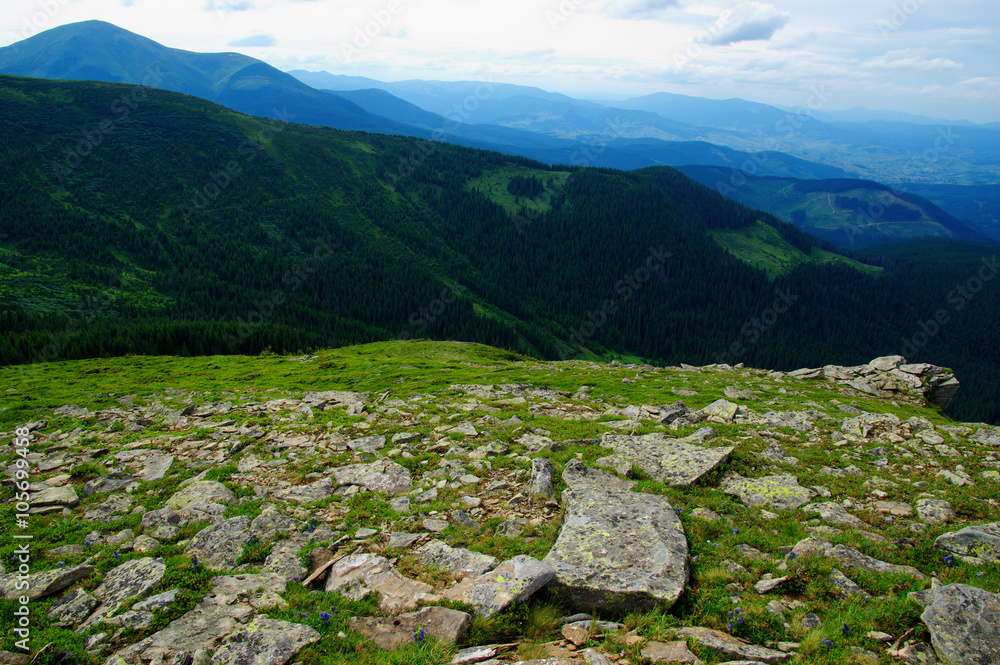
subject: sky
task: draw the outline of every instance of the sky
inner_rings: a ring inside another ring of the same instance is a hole
[[[1000,122],[1000,4],[995,0],[783,0],[761,1],[703,0],[3,0],[0,9],[0,45],[7,45],[54,26],[90,19],[105,20],[169,46],[199,52],[234,51],[258,58],[282,70],[305,69],[394,81],[408,79],[477,80],[530,85],[587,99],[619,99],[664,91],[720,99],[736,97],[786,107],[808,106],[816,111],[861,107],[909,112],[937,118],[983,122]]]

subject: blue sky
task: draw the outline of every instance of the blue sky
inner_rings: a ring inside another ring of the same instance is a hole
[[[292,0],[4,0],[0,13],[0,44],[9,44],[46,28],[88,19],[103,19],[172,47],[205,52],[236,51],[261,59],[281,69],[321,70],[380,79],[487,80],[528,85],[595,99],[621,98],[663,91],[717,98],[736,97],[797,108],[822,91],[825,111],[861,106],[979,122],[1000,121],[1000,5],[994,0],[841,0],[837,3],[794,0],[750,2],[699,0]]]

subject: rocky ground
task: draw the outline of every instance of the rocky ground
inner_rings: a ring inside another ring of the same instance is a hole
[[[455,345],[446,358],[414,366],[358,358],[268,358],[268,372],[293,371],[338,386],[338,374],[366,375],[370,390],[261,388],[268,376],[214,390],[121,383],[130,393],[80,394],[79,400],[42,405],[8,389],[18,407],[1,412],[8,442],[20,426],[30,431],[28,451],[7,448],[0,591],[5,615],[13,616],[21,594],[31,597],[30,652],[18,648],[16,635],[5,635],[3,662],[94,663],[144,665],[330,663],[779,663],[1000,663],[1000,429],[950,421],[939,414],[959,385],[947,370],[890,357],[852,368],[829,367],[785,373],[724,366],[663,368],[577,361],[546,363],[484,355],[482,347]],[[28,591],[18,584],[17,460],[29,468],[31,559]]]

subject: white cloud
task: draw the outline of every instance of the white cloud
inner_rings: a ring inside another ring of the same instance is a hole
[[[611,0],[603,5],[602,12],[613,18],[622,19],[647,19],[660,17],[665,10],[678,6],[678,0]]]
[[[951,59],[942,57],[930,58],[923,57],[927,49],[903,49],[888,52],[882,56],[864,61],[860,66],[865,69],[900,70],[910,70],[924,72],[942,72],[962,69],[964,65]]]
[[[228,46],[239,47],[270,47],[277,45],[277,39],[272,35],[262,34],[258,34],[232,40],[228,42]]]
[[[754,2],[743,2],[730,11],[724,13],[709,31],[712,35],[707,43],[714,45],[728,45],[742,41],[769,40],[775,32],[785,26],[791,18],[790,14],[779,10],[773,5]]]

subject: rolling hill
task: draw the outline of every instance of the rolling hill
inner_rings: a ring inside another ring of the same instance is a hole
[[[918,261],[873,256],[886,269],[874,276],[820,253],[825,244],[764,213],[744,208],[665,166],[632,172],[552,166],[526,159],[415,139],[303,126],[254,118],[191,96],[121,84],[45,80],[0,76],[0,135],[6,169],[0,176],[0,345],[0,362],[13,363],[128,354],[191,354],[285,352],[395,338],[423,337],[484,342],[540,357],[624,357],[669,362],[724,362],[790,369],[834,363],[848,364],[899,351],[918,325],[946,302],[947,291],[977,269],[978,257],[962,255],[928,273]],[[960,371],[968,388],[952,406],[954,414],[987,419],[1000,400],[988,369],[1000,348],[989,322],[1000,303],[1000,289],[984,289],[910,359],[932,359]],[[760,227],[761,221],[810,260],[772,276],[723,248],[714,236]],[[126,114],[111,111],[122,98],[142,100]],[[795,304],[773,319],[776,293]]]
[[[986,243],[993,240],[980,229],[949,214],[927,199],[870,181],[841,179],[817,180],[803,180],[752,176],[738,170],[697,166],[679,167],[688,176],[748,206],[765,211],[794,224],[806,232],[845,248],[859,248],[871,245],[897,242],[926,237],[936,237]]]

